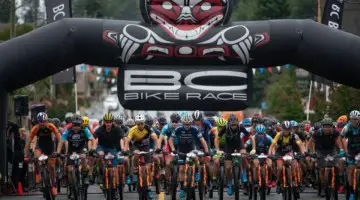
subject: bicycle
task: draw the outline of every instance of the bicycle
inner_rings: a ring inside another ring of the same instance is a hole
[[[269,192],[271,188],[267,185],[269,181],[269,176],[271,176],[271,174],[269,174],[269,171],[267,163],[266,163],[268,156],[264,154],[259,154],[261,155],[256,155],[252,156],[252,159],[258,159],[259,161],[259,165],[256,170],[257,170],[257,174],[258,176],[257,178],[259,185],[253,187],[254,195],[254,200],[257,200],[257,192],[259,192],[260,196],[260,200],[266,200],[266,196],[268,192]]]
[[[239,190],[240,186],[241,170],[243,156],[248,154],[240,153],[231,153],[232,161],[232,172],[234,184],[235,198],[235,200],[239,200]],[[249,181],[250,183],[250,180]]]
[[[151,187],[151,183],[150,178],[151,180],[151,175],[149,169],[146,164],[147,164],[145,160],[145,155],[149,155],[148,154],[152,155],[153,152],[151,151],[147,152],[143,151],[139,151],[141,152],[135,153],[135,155],[139,156],[138,176],[139,180],[138,181],[138,186],[139,200],[147,200],[148,198],[149,187]]]
[[[224,152],[220,152],[219,161],[219,169],[217,183],[218,192],[219,200],[223,200],[224,187],[225,179],[225,154]]]
[[[87,191],[89,186],[88,181],[85,180],[89,177],[88,176],[87,172],[80,171],[80,163],[84,161],[81,159],[79,154],[75,152],[73,152],[69,157],[73,162],[74,168],[72,172],[68,177],[71,178],[71,182],[69,198],[70,197],[72,193],[74,196],[74,200],[87,200]],[[83,154],[87,155],[87,151],[85,148],[82,153]]]
[[[126,177],[126,169],[124,164],[123,161],[125,157],[122,153],[123,152],[118,152],[117,155],[118,163],[116,177],[117,175],[117,184],[118,192],[120,200],[122,200],[124,199],[123,195],[124,193],[124,189]]]
[[[64,163],[63,161],[65,157],[65,156],[62,155],[60,156],[61,162],[58,160],[56,162],[56,167],[55,165],[56,173],[56,182],[57,192],[60,193],[61,191],[61,183],[63,179],[64,171],[64,167],[63,163]]]
[[[48,162],[49,156],[42,154],[38,159],[40,168],[41,180],[41,185],[43,193],[43,197],[47,200],[55,200],[55,198],[52,194],[51,189],[52,191],[52,183],[49,174]],[[50,158],[55,158],[55,156],[51,156]]]
[[[164,162],[162,166],[161,163],[159,163],[153,162],[152,167],[151,165],[152,170],[152,174],[154,175],[153,183],[154,181],[155,189],[157,194],[160,194],[160,185],[163,185],[163,189],[166,190],[166,183],[165,170],[161,167],[164,166]],[[160,156],[160,153],[159,154]]]
[[[337,191],[338,185],[338,181],[339,179],[338,174],[335,173],[335,160],[340,157],[339,155],[331,156],[332,155],[320,156],[316,154],[309,154],[310,157],[313,157],[317,159],[324,159],[325,163],[324,168],[323,168],[325,171],[325,185],[324,190],[325,188],[325,194],[326,200],[337,200],[338,198],[338,189]],[[321,187],[321,184],[318,186]],[[321,168],[320,171],[322,171]],[[360,161],[360,156],[359,159]]]
[[[351,188],[354,192],[354,199],[356,200],[360,199],[360,186],[359,188],[360,180],[360,153],[355,156],[355,167],[353,177],[353,187]],[[351,195],[346,195],[349,196]]]
[[[108,154],[104,156],[105,162],[105,169],[103,175],[104,173],[105,183],[105,187],[103,190],[106,200],[111,200],[115,199],[117,187],[116,172],[117,174],[116,168],[113,168],[112,165],[112,160],[116,159],[115,158],[115,156],[109,152]]]

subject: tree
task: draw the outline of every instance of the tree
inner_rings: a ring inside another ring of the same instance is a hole
[[[280,120],[294,120],[301,121],[305,119],[304,109],[301,103],[301,99],[300,92],[296,88],[296,76],[294,70],[290,69],[291,70],[285,71],[280,75],[276,77],[271,77],[273,83],[267,87],[265,91],[268,104],[268,108],[266,112],[267,115],[271,115],[275,117]]]
[[[290,16],[291,12],[289,5],[288,0],[257,0],[257,9],[255,13],[256,18],[260,20],[273,19],[280,19],[287,18]]]
[[[7,23],[10,21],[10,17],[11,3],[9,0],[0,0],[0,22]]]
[[[353,110],[359,110],[360,108],[360,90],[350,87],[342,85],[339,87],[335,88],[329,98],[330,98],[331,102],[329,105],[329,114],[333,119],[337,119],[339,116],[343,115],[347,115]]]

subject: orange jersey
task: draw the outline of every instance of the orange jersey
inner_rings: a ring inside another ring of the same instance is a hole
[[[49,134],[54,133],[57,138],[61,138],[61,136],[58,130],[55,125],[54,125],[50,123],[46,123],[42,125],[37,124],[32,128],[29,137],[31,141],[35,136],[38,136],[40,138],[43,136],[49,136]],[[50,131],[47,131],[48,130]]]

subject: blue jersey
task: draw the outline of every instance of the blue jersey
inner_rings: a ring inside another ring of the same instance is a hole
[[[198,128],[194,126],[192,126],[188,129],[186,129],[182,126],[180,126],[176,128],[172,134],[171,137],[176,138],[178,138],[178,151],[183,153],[187,153],[195,149],[200,149],[200,146],[197,145],[200,143],[200,139],[204,137],[203,136],[200,132]]]
[[[267,154],[270,146],[271,145],[273,140],[271,136],[267,134],[260,134],[256,133],[254,136],[255,138],[256,148],[256,152],[257,154],[261,154],[262,153]],[[251,141],[250,139],[245,143],[251,147]]]
[[[202,133],[204,138],[208,145],[210,145],[210,139],[211,131],[213,127],[211,123],[207,120],[203,120],[202,124],[199,128],[201,132]]]
[[[166,136],[167,136],[167,140],[169,140],[176,127],[173,127],[172,123],[169,123],[165,125],[161,131],[161,135]],[[174,141],[174,145],[177,145],[178,144],[178,140],[175,136]],[[177,127],[181,126],[180,125],[179,123]]]
[[[83,148],[87,148],[87,142],[88,140],[93,138],[93,136],[88,128],[84,128],[86,129],[81,129],[78,133],[74,133],[71,129],[66,129],[61,138],[62,138],[63,141],[68,141],[69,145],[68,146],[69,153],[73,152],[77,152],[79,153]]]

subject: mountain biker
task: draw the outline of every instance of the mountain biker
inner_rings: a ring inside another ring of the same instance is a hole
[[[177,127],[172,134],[169,143],[172,152],[175,154],[178,152],[185,154],[190,152],[196,149],[199,149],[202,147],[205,151],[205,154],[209,155],[209,150],[206,142],[204,138],[202,133],[199,131],[198,127],[193,126],[192,124],[193,122],[191,117],[188,113],[182,117],[181,122],[182,120],[182,125]],[[184,198],[185,197],[184,186],[184,182],[185,172],[184,165],[180,165],[179,168],[179,176],[178,178],[181,186],[180,193],[180,198]],[[178,145],[176,149],[174,143],[174,138],[178,138]],[[187,156],[180,155],[178,160],[185,160]],[[196,145],[198,144],[201,143],[201,147],[200,146]],[[199,142],[195,141],[199,140]]]
[[[266,133],[266,128],[263,124],[259,124],[255,127],[256,132],[254,136],[256,145],[256,154],[259,155],[263,154],[267,154],[270,146],[271,146],[273,139],[272,137],[267,134]],[[258,175],[259,160],[257,159],[253,159],[252,162],[252,166],[254,177],[256,184],[258,184],[259,179],[258,181],[259,173]],[[268,174],[272,174],[272,160],[267,158],[266,163],[267,165],[269,170]],[[251,140],[248,140],[245,145],[245,149],[248,146],[252,147],[251,144]],[[271,177],[273,176],[269,176],[269,183],[271,183]]]
[[[213,185],[216,183],[218,174],[218,170],[220,166],[220,160],[221,152],[224,151],[225,145],[225,135],[224,135],[220,138],[218,135],[219,131],[225,129],[228,123],[228,121],[224,118],[218,118],[216,121],[216,127],[213,128],[213,132],[212,132],[215,138],[214,140],[214,144],[216,149],[216,153],[213,157],[214,164],[214,168],[212,177]]]
[[[119,143],[122,150],[123,151],[124,151],[128,150],[128,146],[127,146],[125,134],[122,130],[122,129],[118,127],[113,124],[114,118],[112,114],[110,113],[106,113],[103,117],[103,119],[104,123],[96,130],[94,134],[94,138],[97,139],[97,145],[98,143],[96,150],[99,156],[103,158],[105,154],[111,153],[112,155],[116,156],[117,152],[117,148]],[[103,175],[104,159],[99,159],[98,163],[100,171],[98,179],[98,184],[103,184]],[[117,160],[118,159],[113,159],[112,162],[112,167],[116,167],[118,165]],[[127,163],[127,159],[123,159],[125,160],[123,161]]]
[[[73,113],[67,113],[65,116],[65,120],[66,124],[64,128],[62,130],[61,134],[63,134],[66,129],[72,126],[71,121],[72,123],[72,117],[73,119],[74,115]]]
[[[83,149],[89,149],[90,151],[94,151],[95,147],[95,140],[88,128],[81,127],[83,126],[83,118],[80,117],[82,116],[75,115],[72,120],[72,127],[69,128],[63,133],[62,138],[61,147],[63,142],[67,141],[69,143],[66,146],[65,154],[70,156],[73,152],[74,153],[80,154],[81,160],[81,171],[83,172],[89,172],[90,169],[87,163],[85,158],[86,158],[85,154],[82,154],[80,153],[82,153]],[[71,177],[71,175],[74,169],[74,163],[69,158],[67,162],[67,167],[68,177]],[[85,184],[89,184],[89,177],[85,177],[84,176]],[[88,174],[84,173],[84,175],[92,175],[92,173]],[[60,154],[62,150],[58,151],[59,155]],[[70,181],[70,185],[71,183],[71,179],[69,179]],[[89,143],[89,148],[88,145],[88,141]]]
[[[127,118],[126,125],[129,129],[130,129],[135,126],[135,122],[134,119],[130,118],[128,120]]]
[[[283,156],[287,154],[293,154],[294,151],[296,147],[298,148],[303,155],[305,155],[305,150],[303,145],[300,139],[296,134],[292,133],[292,129],[290,121],[285,121],[281,123],[282,129],[282,131],[278,133],[277,134],[273,140],[273,141],[269,149],[269,155]],[[277,190],[276,190],[278,194],[281,192],[280,188],[280,184],[282,181],[283,160],[278,158],[277,163]],[[293,172],[295,175],[296,166],[298,166],[297,160],[293,160],[292,165]]]
[[[24,159],[25,163],[28,159],[28,155],[30,146],[30,144],[36,135],[37,137],[37,147],[41,152],[41,153],[49,156],[55,154],[61,150],[61,136],[57,128],[52,124],[47,122],[48,118],[47,114],[43,112],[41,112],[37,114],[37,119],[39,123],[32,128],[29,136],[29,140],[26,143],[24,151]],[[48,163],[50,167],[50,173],[52,185],[52,195],[56,197],[57,193],[55,185],[55,170],[56,158],[50,158],[48,162]],[[58,151],[57,151],[53,148],[52,133],[56,136],[57,140],[57,143]],[[34,156],[38,157],[41,155],[36,155]]]
[[[84,116],[82,118],[82,127],[84,128],[88,128],[91,134],[93,135],[95,131],[91,128],[90,128],[89,124],[90,122],[88,117]]]
[[[347,162],[348,166],[347,170],[348,174],[348,182],[350,186],[348,187],[352,188],[353,186],[353,180],[355,164],[355,156],[359,154],[360,152],[360,111],[356,110],[352,110],[349,115],[350,121],[343,129],[341,135],[343,138],[343,142],[345,150],[348,156],[347,157]],[[350,189],[350,200],[354,199],[353,191],[354,190]]]
[[[123,116],[119,115],[115,116],[114,120],[114,124],[120,127],[126,135],[127,135],[127,134],[130,129],[128,126],[124,125],[124,121]]]
[[[133,145],[134,149],[133,153],[135,154],[141,151],[148,152],[149,152],[150,149],[152,144],[150,143],[153,143],[156,148],[156,152],[159,153],[161,152],[157,136],[153,131],[151,127],[145,124],[145,116],[142,114],[138,114],[135,118],[136,126],[130,129],[127,138],[126,142],[126,146],[128,146],[130,141],[134,141]],[[134,160],[134,174],[133,178],[136,182],[137,181],[137,177],[139,158],[136,154],[133,158]],[[145,161],[147,164],[147,166],[150,170],[152,165],[150,155],[148,154],[146,155],[145,156]],[[150,189],[150,187],[148,193],[150,199],[152,199],[153,195]],[[154,154],[153,157],[156,162],[159,162],[158,159],[157,155]]]
[[[243,142],[240,136],[242,132],[243,134],[244,132],[245,136],[250,136],[250,137],[252,145],[252,149],[250,153],[251,154],[255,154],[256,152],[256,146],[254,137],[249,135],[251,134],[241,125],[239,125],[239,120],[236,115],[232,113],[229,118],[228,120],[228,124],[225,129],[219,130],[218,137],[217,141],[219,141],[222,136],[225,135],[225,147],[224,152],[227,154],[225,160],[225,174],[228,181],[228,194],[230,197],[233,193],[231,174],[232,158],[230,154],[234,153],[235,152],[246,153],[246,150]],[[245,158],[242,163],[243,164],[242,169],[246,169],[248,164],[247,160]]]
[[[333,127],[333,123],[332,119],[328,118],[324,118],[322,121],[322,128],[316,130],[310,139],[308,144],[308,148],[311,153],[315,153],[320,156],[332,155],[331,156],[338,154],[336,147],[340,149],[339,156],[344,156],[345,154],[343,146],[339,132]],[[344,163],[342,159],[336,159],[336,168],[339,170],[339,174],[343,174]],[[324,158],[322,158],[317,160],[317,164],[319,168],[323,169],[324,167],[325,162]],[[320,179],[323,187],[325,185],[325,171],[323,170],[320,173]],[[323,198],[325,195],[325,189],[323,189],[321,195]],[[341,183],[343,183],[343,178],[340,178]]]

